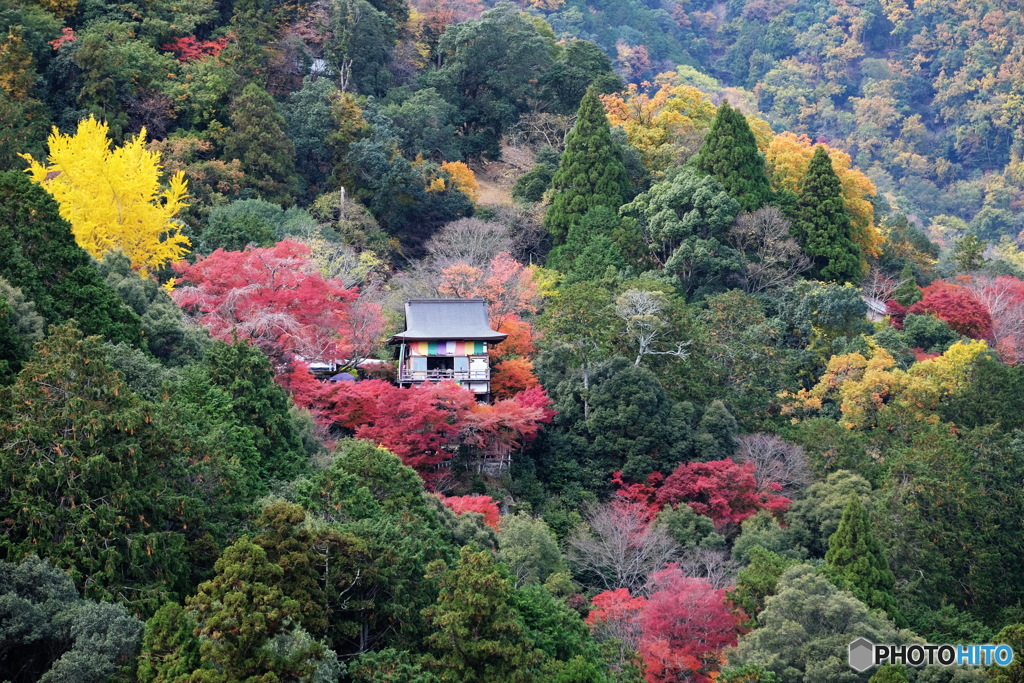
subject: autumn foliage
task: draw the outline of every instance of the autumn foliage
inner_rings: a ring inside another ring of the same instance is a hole
[[[449,508],[457,514],[463,514],[468,512],[479,513],[483,515],[485,523],[496,531],[499,529],[500,513],[497,504],[490,496],[482,495],[447,496],[437,494],[440,500]]]
[[[880,255],[883,238],[874,223],[874,208],[869,199],[877,193],[874,184],[860,171],[854,168],[850,156],[841,150],[823,144],[831,159],[833,168],[840,181],[842,197],[851,221],[851,237],[866,255],[875,256]],[[769,145],[766,156],[770,177],[775,188],[799,192],[801,180],[807,172],[817,144],[805,135],[785,132],[774,137]]]
[[[357,291],[345,288],[339,281],[324,278],[311,258],[309,246],[288,239],[268,248],[251,248],[238,252],[218,250],[192,264],[177,264],[179,285],[173,294],[174,299],[193,320],[206,326],[215,338],[231,341],[235,337],[252,341],[280,366],[292,361],[296,355],[309,360],[348,359],[360,349],[376,344],[383,328],[383,319],[378,308],[359,302],[357,311]]]
[[[64,135],[55,127],[48,140],[49,150],[47,165],[38,162],[29,155],[22,155],[29,163],[28,171],[33,181],[45,188],[59,203],[61,216],[70,223],[77,243],[95,257],[100,258],[108,251],[120,249],[129,257],[134,268],[143,274],[183,258],[189,245],[188,237],[180,233],[175,217],[186,205],[187,185],[182,172],[172,175],[166,188],[161,187],[160,155],[147,149],[145,128],[122,146],[111,149],[109,126],[90,117],[80,122],[75,135]]]
[[[648,588],[649,597],[634,596],[625,588],[602,592],[592,599],[594,608],[588,616],[587,623],[598,637],[614,637],[638,649],[644,661],[646,680],[652,683],[663,683],[686,680],[707,683],[714,680],[722,649],[736,644],[742,618],[727,606],[723,589],[715,590],[704,580],[685,576],[675,563],[671,563],[664,569],[653,574]]]
[[[498,448],[516,448],[536,437],[542,424],[551,420],[550,401],[540,387],[491,404],[478,404],[473,393],[453,383],[425,383],[418,386],[402,388],[381,380],[322,384],[313,379],[305,368],[299,364],[284,381],[298,404],[309,409],[321,423],[337,431],[376,443],[396,454],[408,465],[416,469],[429,481],[435,476],[437,465],[449,459],[463,446],[483,452]]]
[[[777,515],[784,513],[792,500],[777,493],[783,488],[772,481],[758,489],[754,463],[737,464],[730,457],[722,460],[704,462],[682,463],[668,476],[656,471],[643,482],[630,482],[623,479],[620,472],[616,472],[612,482],[617,484],[619,499],[642,503],[647,506],[649,519],[666,506],[688,505],[697,513],[711,518],[720,529],[735,528],[744,520],[763,509]]]
[[[992,334],[992,318],[985,306],[971,291],[960,285],[948,283],[940,280],[922,289],[922,299],[908,309],[908,314],[932,314],[944,321],[956,332],[975,339],[989,338]]]
[[[456,298],[485,298],[488,303],[491,324],[499,328],[511,317],[536,312],[539,293],[533,277],[533,272],[514,259],[506,251],[493,257],[487,266],[482,268],[461,263],[443,269],[438,289],[442,294]]]
[[[171,43],[163,45],[161,49],[175,53],[176,58],[181,62],[197,61],[212,56],[217,56],[227,47],[228,39],[224,38],[202,41],[193,36],[175,38]]]

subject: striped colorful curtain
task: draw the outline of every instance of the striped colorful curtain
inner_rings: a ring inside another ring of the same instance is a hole
[[[411,355],[428,356],[458,356],[481,355],[487,353],[486,342],[480,341],[463,342],[459,341],[447,341],[431,342],[421,341],[409,343],[409,348]]]

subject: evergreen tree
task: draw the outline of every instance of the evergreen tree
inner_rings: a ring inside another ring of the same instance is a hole
[[[897,665],[890,665],[886,664],[879,668],[869,679],[869,683],[910,683],[904,667]]]
[[[900,279],[902,283],[893,293],[892,298],[903,306],[909,307],[921,300],[922,296],[921,290],[916,281],[916,276],[912,267],[908,262],[903,268],[900,274]]]
[[[268,53],[265,46],[273,41],[272,22],[267,0],[237,0],[233,4],[233,13],[230,23],[234,37],[224,54],[225,61],[233,67],[239,82],[249,84],[258,83],[265,84]]]
[[[188,536],[203,532],[197,516],[197,501],[174,490],[191,477],[180,454],[187,449],[167,427],[157,408],[132,393],[105,360],[104,346],[95,337],[83,339],[79,330],[68,327],[54,329],[22,371],[14,385],[0,391],[0,519],[8,519],[6,532],[0,536],[0,559],[19,559],[35,553],[70,571],[88,597],[119,599],[150,610],[176,591],[185,589],[190,579]]]
[[[143,344],[139,318],[128,308],[102,279],[89,255],[75,242],[70,226],[59,214],[59,208],[54,198],[19,171],[0,173],[0,275],[36,304],[39,312],[49,324],[58,324],[74,317],[84,335],[99,335],[113,343],[123,342],[136,346]]]
[[[544,655],[535,649],[520,615],[510,604],[512,588],[508,580],[500,574],[491,553],[486,551],[475,552],[468,546],[462,548],[459,563],[451,570],[442,561],[434,562],[427,570],[439,581],[440,593],[434,605],[423,611],[434,630],[427,639],[430,652],[424,659],[425,666],[443,680],[458,683],[474,683],[480,681],[506,681],[510,683],[536,680],[532,672]]]
[[[821,280],[843,283],[858,281],[863,273],[863,256],[859,246],[851,239],[851,221],[843,200],[839,179],[834,170],[829,155],[823,146],[818,146],[804,176],[792,231],[806,254],[812,259],[814,276]]]
[[[732,457],[736,449],[736,442],[735,438],[738,431],[737,422],[721,400],[715,400],[707,408],[698,425],[695,439],[696,451],[701,460],[717,460]]]
[[[305,454],[299,437],[292,426],[289,414],[289,398],[282,388],[274,382],[273,369],[269,361],[256,347],[240,342],[230,345],[217,342],[212,345],[206,357],[206,376],[209,384],[223,390],[230,396],[232,416],[242,428],[249,431],[258,456],[258,461],[242,463],[248,474],[264,485],[271,479],[289,480],[300,472],[305,462]]]
[[[265,551],[245,537],[226,550],[216,564],[217,576],[199,586],[197,594],[188,600],[188,606],[196,613],[201,640],[202,677],[192,679],[212,683],[227,683],[235,681],[271,681],[295,679],[310,675],[315,666],[311,660],[319,659],[327,653],[321,643],[310,641],[300,653],[283,654],[271,642],[278,636],[288,636],[294,629],[293,622],[301,613],[301,605],[282,591],[281,584],[284,572],[281,567],[269,561]]]
[[[241,162],[247,181],[258,190],[264,199],[284,204],[292,204],[297,187],[297,180],[294,163],[295,150],[292,142],[285,132],[286,125],[272,97],[256,83],[248,83],[231,105],[231,120],[233,128],[225,140],[225,154],[227,159],[237,159]]]
[[[884,610],[894,621],[899,619],[893,591],[895,580],[882,547],[871,531],[871,522],[859,496],[851,494],[838,528],[829,539],[829,548],[825,556],[828,573],[848,588],[861,600],[870,607]]]
[[[545,216],[545,226],[553,237],[555,246],[565,243],[570,231],[590,209],[601,206],[616,212],[625,201],[628,190],[628,180],[619,149],[612,140],[610,126],[596,88],[591,87],[582,99],[575,124],[567,137],[565,151],[561,158],[559,167],[552,180],[553,200]]]
[[[143,683],[164,682],[175,681],[187,676],[200,666],[199,642],[194,633],[196,626],[191,613],[185,610],[178,603],[170,602],[161,607],[146,623],[141,650],[138,661],[138,680]]]
[[[715,178],[725,189],[728,194],[738,201],[743,211],[754,211],[772,199],[772,193],[766,172],[764,159],[758,149],[756,141],[746,119],[740,111],[731,107],[727,101],[723,101],[718,110],[707,135],[696,157],[696,166],[698,170]]]
[[[954,246],[954,253],[953,258],[961,272],[968,272],[979,269],[986,261],[983,254],[987,245],[976,236],[972,234],[957,240]]]

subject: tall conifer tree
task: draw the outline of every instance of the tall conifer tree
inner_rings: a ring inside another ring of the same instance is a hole
[[[278,112],[274,100],[265,90],[255,83],[249,83],[231,104],[231,121],[234,126],[225,143],[225,152],[228,159],[237,158],[241,163],[247,181],[257,188],[264,199],[288,205],[294,201],[293,195],[297,188],[297,179],[294,162],[294,145],[285,132],[286,122]]]
[[[744,211],[752,211],[761,207],[773,197],[765,167],[765,162],[757,147],[756,141],[746,119],[740,111],[731,107],[727,101],[723,101],[718,110],[707,135],[696,157],[697,170],[713,177],[720,182],[728,194],[737,200]]]
[[[859,281],[863,273],[863,257],[860,247],[851,239],[851,221],[842,196],[840,182],[833,168],[830,157],[823,146],[818,146],[803,178],[796,216],[792,229],[792,233],[813,263],[813,275],[821,280],[843,283]]]
[[[611,137],[611,131],[604,108],[595,88],[591,87],[583,98],[578,111],[576,124],[567,136],[566,148],[561,158],[559,167],[552,180],[554,197],[545,217],[545,226],[552,235],[556,246],[564,244],[571,228],[576,225],[589,210],[598,207],[606,207],[616,212],[625,201],[628,190],[628,180],[619,150]]]
[[[869,517],[858,495],[852,493],[837,530],[829,539],[829,548],[825,557],[829,573],[847,586],[856,597],[872,608],[884,610],[892,619],[899,621],[898,611],[893,594],[895,579],[881,545],[872,533]]]

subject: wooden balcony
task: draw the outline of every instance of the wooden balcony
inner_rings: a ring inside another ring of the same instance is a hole
[[[414,371],[407,369],[400,369],[398,382],[423,382],[428,381],[432,382],[451,381],[489,381],[489,369],[483,370],[453,370],[447,369]]]

